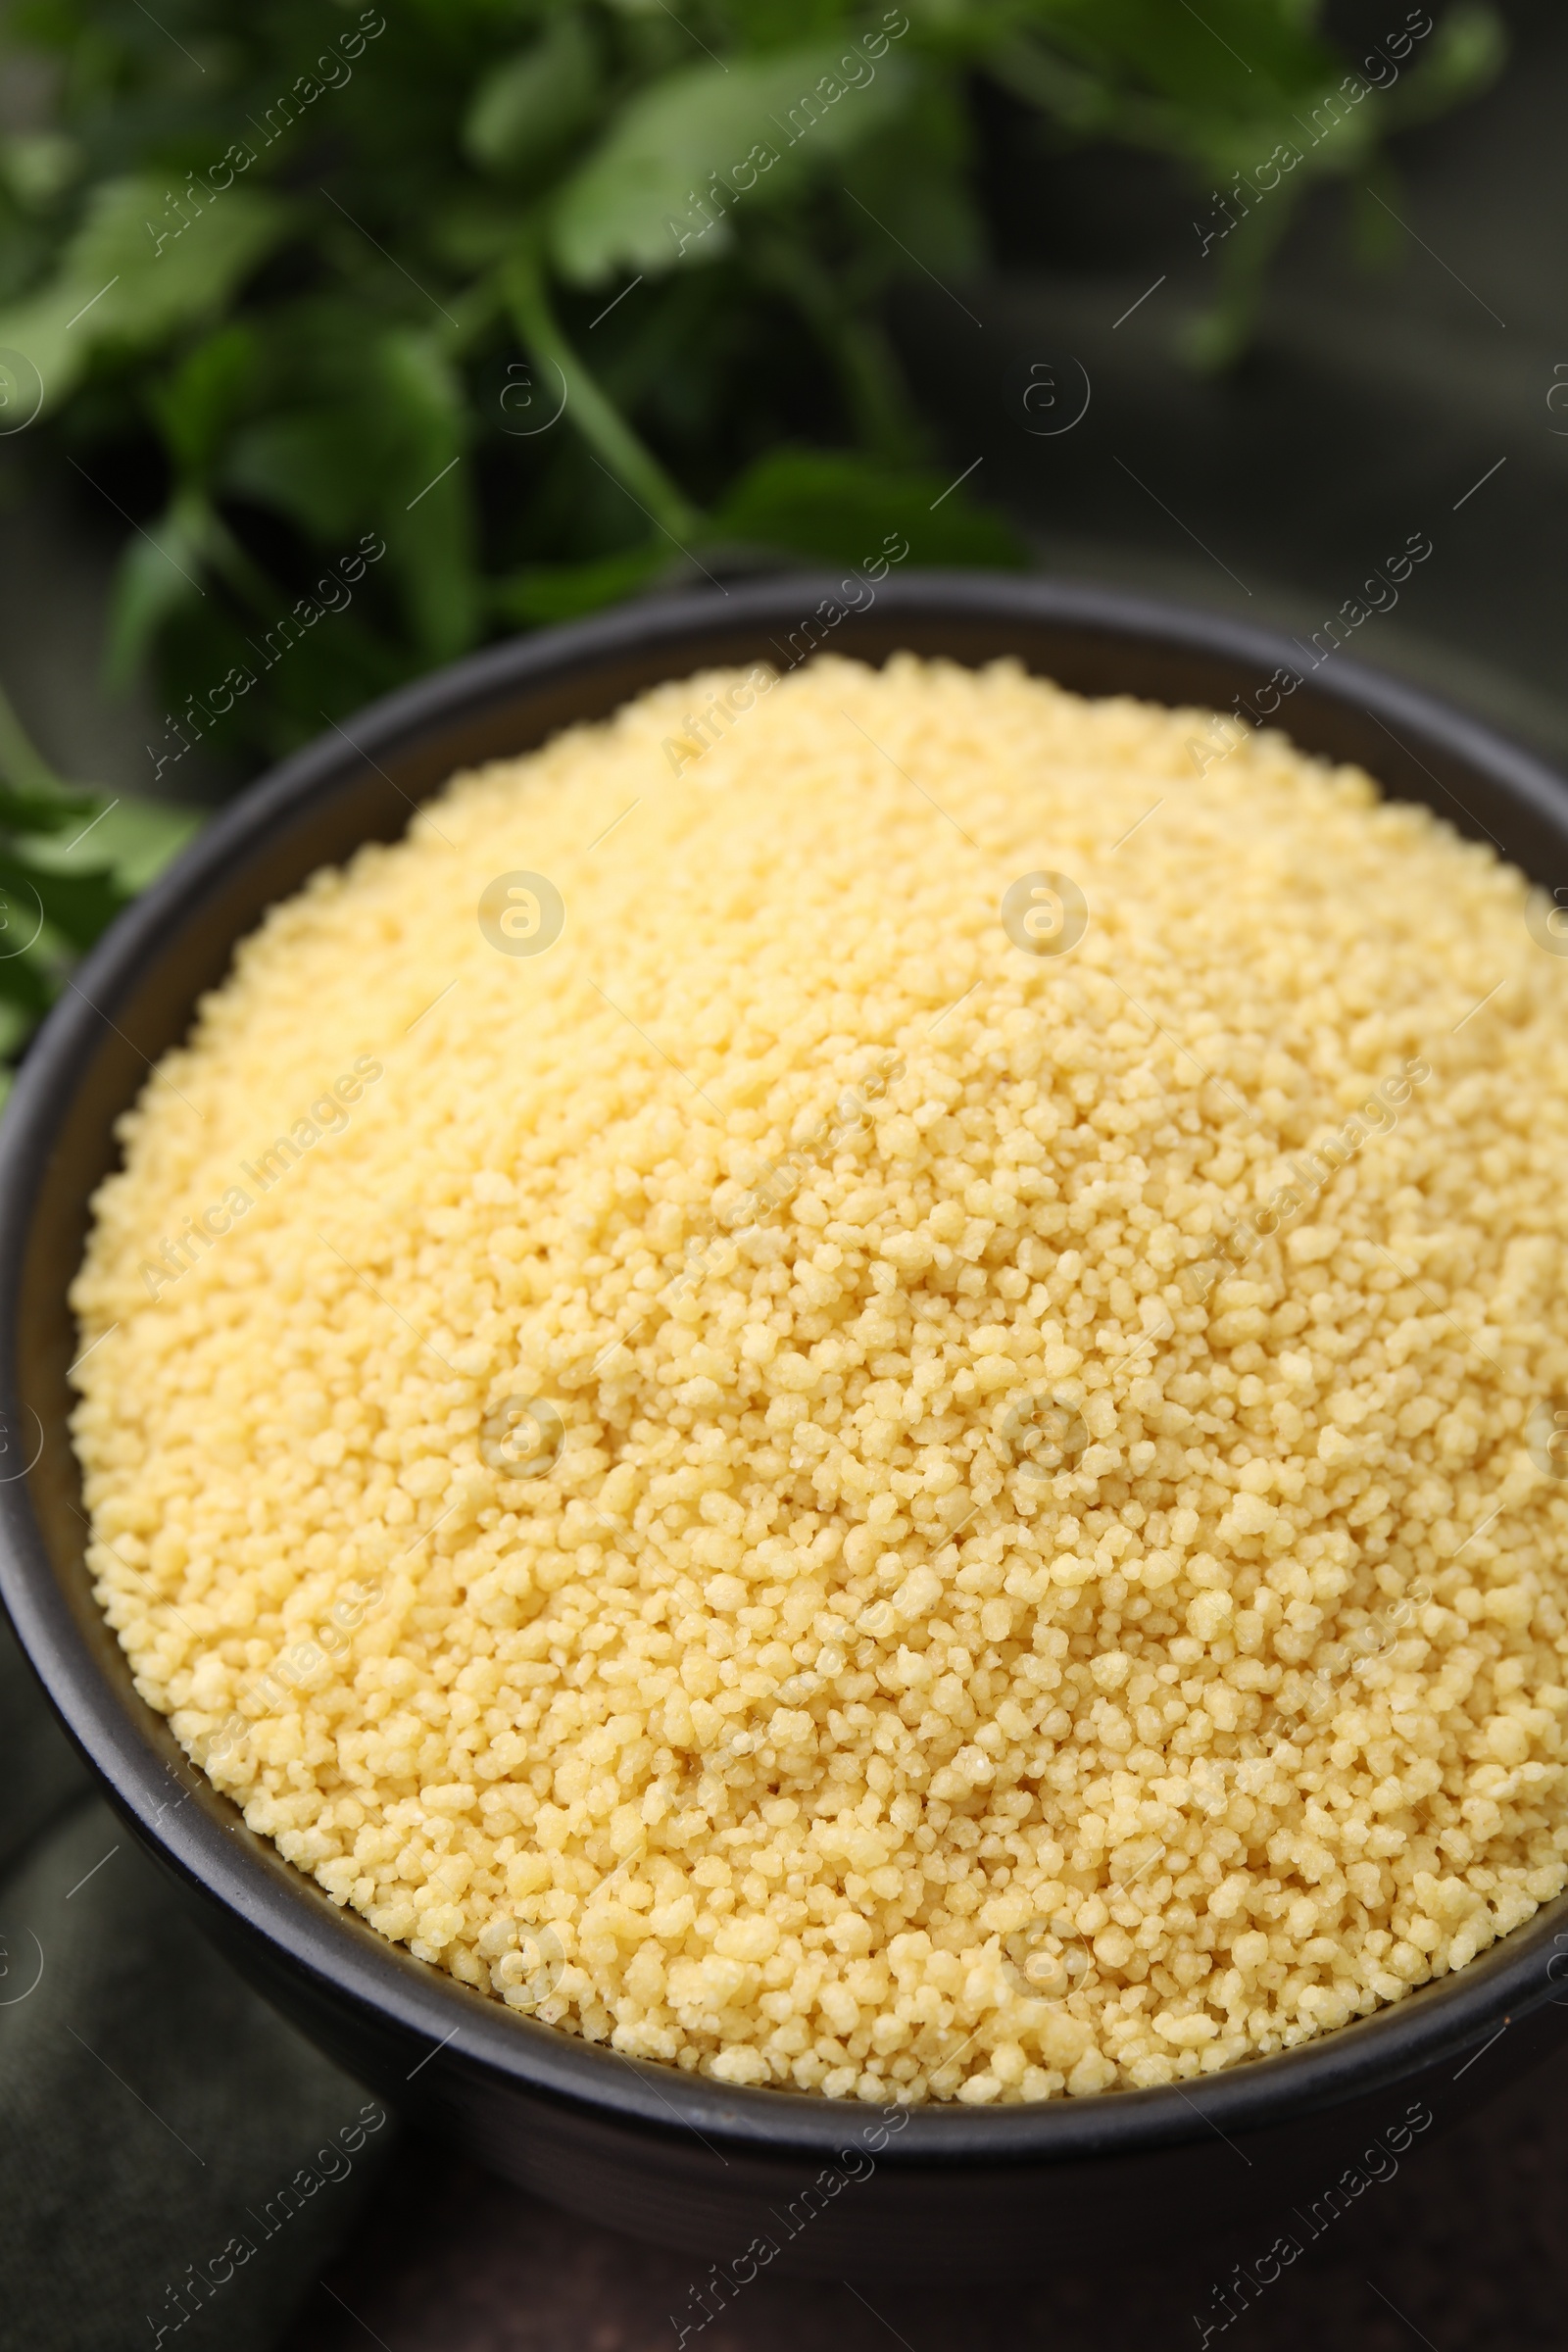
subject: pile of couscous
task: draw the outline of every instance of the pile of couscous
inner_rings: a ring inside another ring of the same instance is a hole
[[[394,847],[371,846],[270,913],[128,1115],[80,1275],[77,1419],[99,1594],[147,1696],[259,1833],[384,1935],[519,2010],[644,2059],[839,2097],[1020,2101],[1174,2082],[1302,2041],[1465,1963],[1564,1886],[1563,1749],[1568,1347],[1568,968],[1530,935],[1524,880],[1420,808],[1380,804],[1369,778],[1188,711],[1075,697],[1004,662],[982,671],[901,657],[879,672],[842,660],[672,683],[529,756],[458,778]]]

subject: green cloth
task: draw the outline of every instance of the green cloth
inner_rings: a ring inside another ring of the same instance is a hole
[[[382,2104],[274,2015],[204,1939],[192,1909],[144,1856],[92,1788],[0,1619],[0,2303],[5,2342],[63,2352],[114,2352],[162,2342],[187,2352],[259,2352],[283,2340],[289,2321],[358,2216],[387,2158],[396,2128]]]

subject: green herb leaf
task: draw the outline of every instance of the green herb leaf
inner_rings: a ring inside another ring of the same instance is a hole
[[[258,374],[259,349],[256,329],[237,320],[222,327],[197,345],[168,379],[153,388],[150,398],[165,440],[183,475],[201,481],[210,473],[224,438],[244,409]]]
[[[97,796],[22,790],[0,785],[0,826],[9,831],[45,836],[87,821],[98,808]]]
[[[567,10],[559,15],[541,40],[492,70],[477,88],[462,133],[465,153],[483,170],[530,180],[540,178],[591,119],[599,97],[600,74],[595,41],[585,17]]]
[[[114,345],[139,350],[160,347],[177,330],[216,312],[257,264],[287,232],[295,217],[293,207],[269,193],[232,186],[198,213],[196,197],[187,200],[188,222],[182,228],[172,187],[163,177],[129,176],[99,183],[50,283],[0,314],[0,346],[21,351],[40,373],[45,410],[57,407],[74,386],[97,348]]]
[[[58,871],[45,864],[39,855],[25,855],[17,847],[0,845],[0,894],[23,909],[35,902],[41,905],[43,916],[74,948],[84,949],[95,941],[129,901],[132,894],[121,888],[107,867],[83,871]]]
[[[618,268],[654,272],[719,257],[734,241],[728,214],[746,206],[767,207],[789,197],[880,130],[912,96],[919,78],[909,61],[889,53],[875,68],[858,59],[858,83],[843,66],[845,47],[815,44],[781,54],[682,69],[638,93],[626,106],[602,144],[561,190],[552,217],[552,256],[566,277],[588,284],[601,283]]]
[[[1026,561],[1023,548],[1004,518],[971,504],[934,472],[896,470],[849,454],[799,449],[774,452],[758,463],[735,485],[713,518],[713,533],[729,540],[784,550],[836,564],[864,564],[901,542],[914,564],[1015,566]]]
[[[520,627],[559,622],[586,615],[638,591],[669,564],[671,549],[663,541],[578,564],[530,565],[496,583],[492,592],[494,611],[503,618]]]
[[[197,834],[204,820],[200,810],[126,795],[112,799],[96,796],[100,812],[83,826],[78,842],[60,850],[52,841],[45,851],[32,850],[33,860],[56,864],[57,870],[68,871],[76,863],[106,865],[118,889],[128,899],[142,891]]]
[[[479,611],[470,494],[463,464],[469,416],[461,382],[432,333],[398,326],[359,340],[353,352],[309,350],[305,357],[318,372],[317,399],[245,427],[233,437],[223,468],[223,487],[286,514],[317,547],[337,553],[369,528],[383,537],[410,630],[426,661],[448,659],[472,642]]]

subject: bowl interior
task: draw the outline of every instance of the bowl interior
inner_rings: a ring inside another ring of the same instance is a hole
[[[878,662],[900,649],[975,664],[1005,656],[1087,695],[1121,694],[1222,710],[1266,707],[1304,750],[1365,765],[1395,797],[1422,801],[1550,887],[1568,871],[1568,789],[1530,757],[1407,687],[1335,657],[1314,670],[1300,647],[1238,624],[1094,590],[977,576],[916,575],[884,585],[872,607],[845,613],[828,582],[795,581],[649,603],[597,621],[498,648],[387,700],[300,755],[245,796],[123,919],[76,976],[30,1057],[0,1136],[0,1581],[24,1642],[74,1737],[165,1860],[328,1974],[352,1973],[359,1998],[399,2008],[435,2041],[457,2003],[491,2060],[591,2096],[605,2054],[501,2010],[385,1942],[284,1862],[186,1762],[164,1719],[146,1705],[89,1590],[79,1477],[67,1431],[76,1338],[65,1295],[82,1255],[92,1190],[116,1162],[115,1124],[163,1052],[186,1033],[199,996],[223,978],[236,941],[318,867],[403,832],[413,808],[462,766],[532,749],[567,723],[603,716],[649,685],[713,664],[791,663],[813,648]],[[1563,1900],[1464,1971],[1380,2016],[1204,2083],[1205,2106],[1247,2099],[1237,2084],[1284,2074],[1310,2099],[1332,2099],[1351,2075],[1397,2077],[1414,2043],[1459,2049],[1542,1970]],[[725,2130],[786,2108],[822,2110],[832,2103],[773,2092],[737,2093],[677,2075],[683,2113],[720,2099]],[[962,2136],[1021,2131],[1020,2110],[930,2112],[910,2120]],[[1168,2114],[1171,2132],[1203,2129],[1178,2093],[1118,2093],[1118,2111]],[[1081,2132],[1091,2101],[1057,2102],[1030,2128]]]

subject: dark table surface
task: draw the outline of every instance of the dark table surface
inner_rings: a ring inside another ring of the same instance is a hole
[[[688,2343],[708,2352],[885,2352],[896,2343],[912,2352],[1143,2352],[1155,2346],[1197,2352],[1205,2339],[1199,2313],[1214,2327],[1208,2341],[1279,2352],[1405,2352],[1424,2343],[1438,2352],[1562,2352],[1568,2306],[1568,2051],[1443,2138],[1413,2144],[1394,2177],[1373,2184],[1227,2328],[1214,2322],[1213,2288],[1271,2242],[1267,2229],[1156,2262],[1140,2253],[1141,2215],[1128,2211],[1122,2259],[1086,2270],[1045,2262],[1026,2283],[976,2281],[957,2290],[885,2280],[756,2281]],[[393,2352],[675,2352],[691,2286],[706,2269],[691,2257],[632,2241],[602,2222],[564,2215],[422,2142],[406,2142],[367,2220],[310,2295],[290,2341],[291,2352],[360,2352],[373,2338]]]

